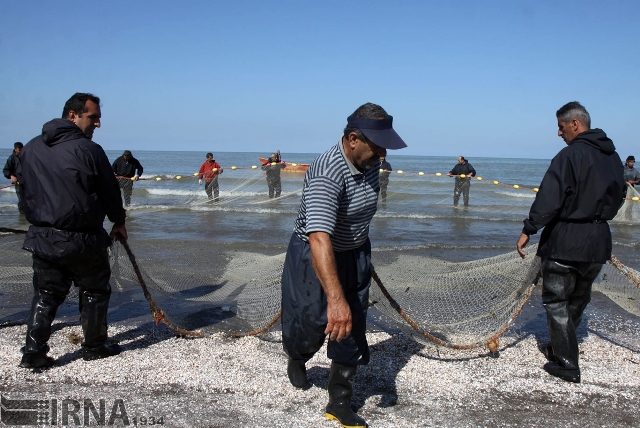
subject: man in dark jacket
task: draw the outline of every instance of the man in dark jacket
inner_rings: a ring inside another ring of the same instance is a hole
[[[476,171],[463,156],[458,156],[458,162],[448,174],[448,176],[455,176],[454,197],[453,195],[454,206],[458,206],[459,199],[461,192],[463,195],[464,206],[468,206],[469,200],[469,194],[471,178],[476,175]]]
[[[272,153],[265,164],[262,165],[261,169],[266,172],[266,176],[269,192],[269,198],[279,198],[281,194],[281,182],[280,171],[286,167],[286,163],[281,159],[279,149],[277,153]]]
[[[387,193],[387,189],[389,181],[389,177],[392,171],[392,168],[389,162],[386,161],[386,157],[383,156],[379,158],[381,162],[380,167],[379,181],[380,189],[380,194],[381,202],[386,203]]]
[[[54,365],[54,359],[48,356],[51,325],[72,284],[79,287],[80,311],[84,340],[82,344],[84,360],[93,360],[119,354],[119,345],[107,345],[107,313],[111,290],[109,282],[111,273],[107,249],[111,244],[111,238],[127,239],[124,210],[117,183],[104,150],[91,140],[95,127],[100,127],[101,114],[98,97],[89,94],[77,93],[65,103],[62,119],[54,119],[43,126],[42,135],[34,138],[22,150],[20,163],[17,171],[22,193],[26,219],[31,223],[22,248],[33,253],[33,277],[34,293],[27,328],[26,341],[20,366],[26,368],[40,368]],[[114,224],[110,236],[102,227],[106,215]]]
[[[625,163],[624,168],[624,178],[626,182],[629,186],[634,187],[635,185],[640,183],[640,173],[634,168],[635,160],[634,156],[628,156]]]
[[[529,236],[544,227],[536,254],[542,258],[543,293],[541,297],[546,310],[551,342],[542,349],[549,361],[543,368],[550,374],[566,381],[579,383],[581,379],[578,358],[579,352],[576,331],[581,321],[583,312],[590,300],[592,283],[598,275],[602,265],[610,258],[612,245],[611,234],[607,221],[614,218],[623,201],[625,185],[620,159],[613,143],[601,129],[590,129],[590,116],[584,107],[577,102],[571,102],[557,110],[558,134],[568,145],[555,156],[543,179],[517,244],[517,252],[524,258],[523,248],[529,242]]]
[[[11,182],[15,187],[16,194],[18,198],[18,205],[19,213],[22,214],[23,213],[23,209],[20,191],[20,184],[17,179],[16,174],[17,166],[20,160],[19,156],[24,144],[20,142],[14,143],[14,148],[13,153],[9,156],[3,169],[3,173],[6,178],[11,180]]]
[[[143,168],[139,161],[135,158],[134,158],[129,150],[125,150],[122,156],[121,156],[114,161],[112,165],[113,171],[117,177],[119,185],[122,190],[124,198],[124,203],[125,207],[129,207],[131,198],[133,185],[133,181],[137,181],[143,172]]]

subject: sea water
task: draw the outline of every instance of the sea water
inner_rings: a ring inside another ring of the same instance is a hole
[[[453,208],[454,178],[445,176],[457,163],[457,157],[405,156],[392,153],[387,159],[393,167],[389,182],[387,202],[379,204],[378,211],[371,224],[370,236],[374,249],[410,250],[426,256],[442,258],[453,261],[473,260],[513,251],[529,209],[536,195],[533,189],[539,185],[550,161],[541,159],[474,158],[468,159],[478,173],[471,183],[469,207],[464,208],[461,196],[459,208]],[[219,179],[220,203],[210,203],[195,175],[205,158],[205,152],[181,151],[131,151],[145,168],[141,180],[134,183],[132,203],[127,212],[127,229],[132,238],[148,240],[205,240],[211,243],[213,257],[217,251],[259,251],[273,254],[285,251],[299,206],[304,173],[282,172],[282,198],[269,200],[265,173],[261,171],[259,157],[268,157],[268,152],[258,153],[214,151],[215,158],[225,170]],[[630,267],[640,269],[640,250],[637,237],[638,225],[611,223],[614,245],[614,254]],[[13,187],[0,189],[0,227],[27,229],[28,225],[15,206],[17,200]],[[288,162],[311,163],[318,153],[282,153],[282,159]],[[112,163],[123,151],[109,151],[107,156]],[[11,149],[2,149],[0,155],[3,161],[11,154]],[[536,243],[539,235],[534,235],[531,242]]]

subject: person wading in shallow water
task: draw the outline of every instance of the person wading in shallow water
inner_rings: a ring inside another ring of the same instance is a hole
[[[26,341],[20,366],[26,368],[41,368],[53,365],[55,361],[47,355],[52,323],[72,284],[79,288],[80,317],[83,331],[82,354],[84,360],[94,360],[117,355],[121,350],[117,344],[107,345],[107,313],[111,292],[110,281],[111,271],[107,249],[111,244],[111,238],[126,239],[125,214],[119,188],[108,159],[102,148],[91,140],[95,129],[100,127],[100,99],[90,94],[76,93],[65,104],[62,117],[44,124],[41,135],[31,140],[23,149],[17,172],[20,181],[26,219],[31,223],[22,248],[33,253],[33,282],[34,294],[27,326]],[[110,236],[102,227],[106,215],[114,223]]]
[[[18,205],[19,213],[23,215],[23,206],[20,191],[20,184],[17,179],[16,174],[17,167],[20,160],[19,156],[24,144],[20,142],[14,143],[14,148],[13,153],[9,156],[3,169],[3,173],[6,178],[11,180],[11,182],[15,187],[16,194],[18,198]]]
[[[218,176],[223,173],[222,167],[216,162],[212,153],[207,153],[205,162],[201,165],[198,176],[199,180],[199,184],[202,184],[202,179],[205,178],[205,191],[210,201],[219,202],[219,189]]]
[[[448,174],[448,176],[455,176],[455,183],[453,201],[455,208],[458,204],[461,192],[463,196],[463,202],[465,207],[469,205],[469,196],[471,177],[476,176],[476,171],[463,156],[458,156],[458,162]]]
[[[133,182],[138,180],[143,172],[143,167],[137,159],[133,157],[131,152],[129,150],[125,150],[121,156],[115,160],[112,166],[114,173],[117,176],[119,185],[122,190],[124,198],[124,204],[127,208],[130,204],[133,186]]]
[[[601,129],[590,129],[591,121],[588,111],[578,102],[570,102],[557,110],[558,135],[568,144],[553,159],[544,177],[516,245],[518,252],[523,259],[525,255],[523,249],[531,236],[544,226],[537,252],[542,260],[541,268],[543,283],[542,300],[546,311],[551,342],[543,347],[543,352],[550,361],[543,367],[549,374],[570,382],[580,383],[579,352],[576,331],[581,323],[583,312],[591,298],[592,283],[598,275],[604,262],[610,259],[612,246],[611,233],[607,221],[614,218],[623,202],[625,185],[620,159],[613,143]]]
[[[261,169],[266,172],[266,176],[269,192],[269,198],[279,198],[282,190],[280,172],[286,167],[286,163],[281,159],[279,149],[277,153],[272,153],[267,162],[262,165]]]
[[[327,349],[328,357],[332,360],[328,385],[329,402],[326,408],[326,416],[348,427],[364,427],[367,423],[351,410],[352,382],[358,365],[368,364],[370,354],[365,333],[371,275],[370,268],[371,246],[368,236],[370,222],[376,211],[379,188],[380,156],[386,156],[387,149],[400,149],[407,146],[392,128],[393,118],[380,106],[368,103],[358,108],[348,119],[340,141],[311,164],[305,176],[300,207],[288,248],[282,276],[282,325],[283,347],[289,358],[287,372],[291,384],[296,388],[307,389],[306,362],[323,346],[327,334],[329,338]]]
[[[392,167],[388,161],[386,161],[386,157],[382,156],[380,159],[381,164],[380,165],[379,181],[380,187],[380,194],[381,202],[386,203],[387,195],[387,190],[389,182],[389,177],[392,171]]]

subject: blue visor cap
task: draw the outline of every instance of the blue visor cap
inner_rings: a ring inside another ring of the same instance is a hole
[[[348,127],[358,128],[366,137],[376,145],[386,149],[395,150],[407,147],[406,143],[401,138],[392,127],[393,117],[389,116],[384,119],[377,119],[361,118],[350,116],[348,118]]]

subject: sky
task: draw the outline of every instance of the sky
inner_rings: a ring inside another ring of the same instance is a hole
[[[395,153],[404,155],[526,158],[551,159],[565,144],[557,135],[556,110],[569,101],[580,101],[591,114],[593,128],[602,128],[617,146],[620,156],[640,155],[639,139],[632,125],[640,118],[640,1],[625,1],[432,1],[257,1],[245,0],[223,1],[114,0],[97,2],[0,0],[0,148],[11,148],[14,141],[26,142],[40,133],[43,123],[60,116],[65,102],[74,92],[91,92],[101,98],[102,126],[93,137],[106,150],[173,150],[305,153],[321,153],[337,142],[350,114],[365,101],[379,104],[394,117],[394,128],[409,146]]]

